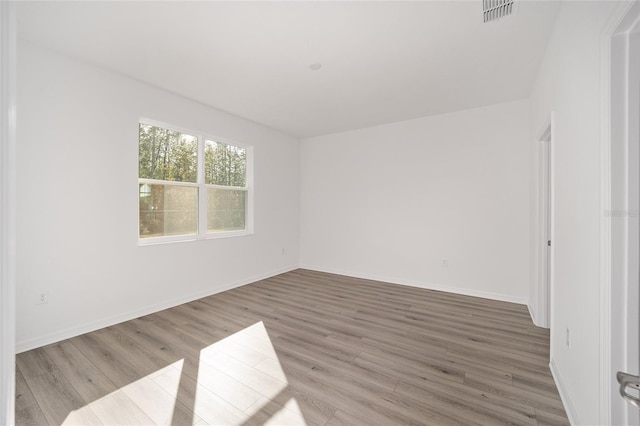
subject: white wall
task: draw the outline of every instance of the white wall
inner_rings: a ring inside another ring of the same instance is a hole
[[[601,424],[599,392],[601,387],[600,340],[600,244],[600,223],[603,212],[600,199],[601,148],[600,141],[601,52],[600,44],[603,27],[617,6],[617,2],[563,2],[552,36],[531,97],[531,123],[534,130],[540,130],[551,111],[555,111],[554,168],[554,253],[555,259],[553,303],[551,322],[551,357],[552,369],[571,420],[575,424]],[[570,329],[570,346],[566,344],[566,329]],[[537,142],[532,139],[531,150],[535,153]],[[532,216],[536,206],[532,202]]]
[[[82,62],[21,42],[18,47],[17,256],[17,350],[24,350],[157,310],[296,267],[298,262],[299,223],[298,170],[299,153],[297,140],[264,127]],[[137,152],[138,121],[140,117],[150,118],[255,146],[255,235],[242,237],[138,247]],[[35,302],[40,291],[49,292],[49,303],[38,306]]]
[[[301,142],[301,267],[525,303],[528,297],[529,203],[529,102],[525,100],[307,139]],[[442,258],[448,259],[448,266],[442,266]]]

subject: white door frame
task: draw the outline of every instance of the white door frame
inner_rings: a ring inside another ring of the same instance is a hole
[[[16,31],[14,2],[0,0],[0,424],[10,425],[14,423],[15,399],[15,174],[15,170],[16,88]]]
[[[638,410],[630,406],[620,397],[615,376],[616,371],[625,371],[634,374],[639,374],[638,345],[638,273],[640,265],[640,223],[638,218],[640,153],[637,124],[640,111],[640,61],[636,60],[640,55],[629,55],[630,48],[635,46],[636,52],[640,52],[640,38],[633,39],[631,32],[639,29],[640,3],[636,1],[621,4],[603,29],[601,41],[601,138],[602,142],[601,163],[601,264],[600,346],[601,350],[600,423],[605,424],[639,424]],[[635,129],[631,124],[630,117],[635,117]]]
[[[553,284],[553,245],[548,247],[548,241],[552,241],[553,229],[553,151],[554,123],[554,114],[552,111],[538,135],[537,153],[538,157],[537,166],[538,181],[537,186],[537,233],[535,237],[536,275],[536,297],[534,323],[539,327],[549,328],[551,323]]]

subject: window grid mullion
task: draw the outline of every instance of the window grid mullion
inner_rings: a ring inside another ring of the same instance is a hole
[[[198,193],[198,235],[205,235],[207,232],[207,192],[205,182],[205,141],[203,135],[198,135],[198,173],[197,171],[198,179],[198,184],[199,188]]]
[[[193,182],[173,181],[142,178],[140,178],[137,180],[142,184],[157,185],[161,185],[193,187],[198,187],[198,183]]]
[[[248,191],[248,187],[241,187],[224,185],[210,184],[205,184],[206,188],[216,189],[231,190],[244,191]]]

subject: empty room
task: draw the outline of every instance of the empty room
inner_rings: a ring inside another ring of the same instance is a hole
[[[640,291],[640,3],[636,1],[461,0],[457,1],[0,1],[0,243],[0,425],[497,425],[640,425]]]

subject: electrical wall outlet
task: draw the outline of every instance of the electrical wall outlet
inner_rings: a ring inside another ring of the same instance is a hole
[[[47,304],[49,299],[48,292],[40,292],[37,297],[36,304]]]
[[[448,259],[444,258],[442,258],[441,266],[444,267],[448,267]]]
[[[569,347],[570,347],[570,331],[568,327],[566,329],[566,346]]]

